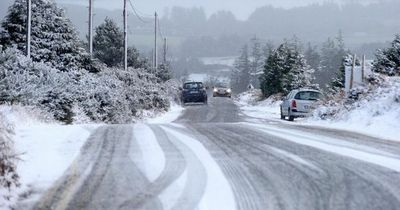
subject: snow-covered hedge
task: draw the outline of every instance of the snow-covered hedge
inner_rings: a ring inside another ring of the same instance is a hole
[[[10,199],[13,199],[12,193],[15,188],[19,185],[19,176],[17,175],[16,166],[17,157],[14,150],[13,145],[12,137],[13,133],[13,127],[6,120],[2,113],[0,113],[0,209],[6,208],[6,204],[10,203]]]
[[[100,73],[90,73],[85,70],[64,72],[50,67],[43,63],[32,62],[31,60],[20,54],[18,50],[10,48],[0,54],[0,103],[19,104],[38,107],[43,110],[53,115],[55,119],[67,123],[72,123],[75,118],[78,122],[93,121],[111,123],[125,123],[130,122],[135,118],[140,116],[143,110],[167,110],[169,107],[169,95],[171,91],[165,87],[170,84],[158,83],[158,78],[144,69],[128,69],[127,71],[115,68],[104,68]]]

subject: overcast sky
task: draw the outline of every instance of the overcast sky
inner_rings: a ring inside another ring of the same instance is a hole
[[[289,8],[293,7],[306,5],[314,3],[320,3],[328,1],[331,2],[344,2],[357,1],[365,3],[367,1],[378,1],[376,0],[131,0],[134,4],[137,9],[144,13],[151,14],[155,11],[159,11],[160,14],[162,14],[165,8],[170,8],[174,6],[193,7],[203,7],[208,15],[216,11],[221,10],[227,10],[231,11],[240,19],[246,19],[249,15],[252,12],[258,7],[262,6],[271,5],[278,7]],[[123,4],[123,0],[94,0],[95,6],[107,9],[116,9],[121,8]],[[87,4],[88,0],[55,0],[58,2],[66,3],[83,4]]]

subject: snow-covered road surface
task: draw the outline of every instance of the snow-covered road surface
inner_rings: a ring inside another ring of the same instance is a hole
[[[304,209],[382,209],[387,210],[400,208],[400,143],[382,140],[346,131],[292,124],[275,120],[253,120],[243,117],[236,105],[228,98],[212,98],[207,106],[199,105],[188,106],[181,116],[173,123],[125,125],[113,125],[100,127],[93,132],[83,147],[79,156],[64,174],[39,200],[32,209],[122,209],[227,210]]]

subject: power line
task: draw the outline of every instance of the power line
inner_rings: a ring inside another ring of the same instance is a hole
[[[132,0],[129,0],[130,5],[135,15],[141,22],[146,23],[150,23],[153,21],[145,20],[144,19],[141,15],[140,16],[137,10],[134,6],[132,2],[130,1]],[[150,16],[151,15],[147,16],[150,17]],[[144,14],[143,16],[145,16]]]

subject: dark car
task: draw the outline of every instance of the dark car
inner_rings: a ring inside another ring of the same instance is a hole
[[[207,92],[205,87],[202,82],[185,82],[182,89],[182,94],[181,99],[184,106],[187,103],[193,103],[200,102],[206,104],[207,104],[208,99],[207,98]]]

